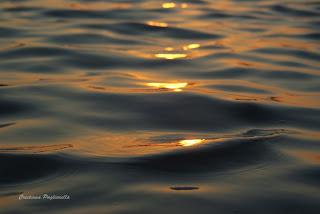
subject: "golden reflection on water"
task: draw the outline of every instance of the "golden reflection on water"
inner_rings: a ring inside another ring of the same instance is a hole
[[[227,142],[227,139],[238,138],[237,134],[231,135],[222,135],[202,134],[200,135],[196,133],[192,134],[176,133],[177,136],[168,137],[167,132],[126,132],[125,134],[100,132],[96,132],[95,136],[85,136],[81,139],[77,139],[67,142],[73,145],[72,150],[75,154],[79,153],[84,154],[91,154],[99,156],[121,157],[126,156],[128,157],[139,156],[154,154],[159,154],[172,151],[181,151],[185,149],[189,149],[195,147],[200,147],[203,145],[212,145],[219,143]]]
[[[302,161],[315,165],[320,165],[320,156],[319,152],[317,152],[306,150],[298,149],[294,149],[292,150],[282,151],[293,157]]]
[[[188,8],[188,4],[186,3],[182,3],[181,6],[181,8],[186,9],[184,8]]]
[[[178,53],[159,53],[154,55],[156,56],[154,57],[166,59],[168,60],[172,60],[181,58],[185,58],[187,55],[188,54]]]
[[[162,28],[168,27],[168,24],[164,22],[149,21],[148,20],[147,25],[157,27],[164,27]]]
[[[254,102],[292,106],[309,107],[317,108],[320,104],[319,93],[315,91],[292,91],[281,84],[280,79],[274,82],[246,80],[225,78],[219,79],[209,79],[200,77],[196,79],[186,76],[170,76],[172,73],[166,73],[158,70],[146,78],[142,71],[128,70],[135,77],[113,77],[109,79],[107,75],[102,72],[95,76],[83,76],[81,72],[61,75],[57,73],[44,72],[34,73],[12,72],[2,71],[0,86],[5,87],[17,87],[29,85],[44,86],[52,85],[52,87],[59,84],[75,88],[100,90],[100,92],[127,93],[154,92],[154,90],[146,90],[137,86],[149,87],[177,92],[184,90],[192,82],[196,81],[198,86],[190,88],[191,92],[233,101],[246,102]],[[190,7],[186,10],[177,10],[175,14],[164,17],[169,23],[161,21],[149,21],[145,20],[141,22],[154,27],[165,28],[171,26],[178,28],[225,35],[225,37],[218,40],[201,40],[201,45],[191,38],[188,42],[167,38],[161,34],[159,38],[153,37],[150,41],[154,41],[154,45],[128,48],[119,48],[120,45],[113,44],[120,53],[144,59],[157,58],[168,60],[173,60],[186,58],[190,61],[215,54],[235,54],[239,55],[260,48],[292,48],[290,49],[317,51],[317,43],[313,41],[297,40],[292,38],[272,37],[258,37],[256,33],[248,32],[242,29],[256,29],[263,28],[268,30],[265,35],[281,34],[298,35],[309,32],[304,28],[288,26],[282,24],[270,26],[266,23],[245,22],[241,25],[228,19],[221,19],[214,21],[209,21],[189,18],[195,15],[201,14],[201,6],[190,3]],[[253,69],[265,69],[279,71],[287,69],[287,65],[277,62],[296,61],[297,57],[283,54],[267,55],[260,55],[260,57],[266,57],[266,61],[244,56],[243,61],[236,58],[227,57],[214,60],[204,60],[204,72],[206,67],[210,68],[217,62],[222,65],[217,71],[234,67],[249,67]],[[138,4],[122,3],[96,2],[72,4],[63,0],[46,0],[37,2],[39,7],[65,8],[70,7],[75,10],[96,10],[140,7],[147,10],[161,7],[166,9],[175,8],[187,8],[189,4],[171,2]],[[48,45],[36,42],[29,38],[19,38],[19,40],[2,44],[1,50],[23,48],[27,46]],[[232,10],[246,12],[246,7],[237,5],[230,1],[218,1],[213,4],[209,4],[208,8],[224,11]],[[304,58],[299,58],[299,63],[306,63],[307,67],[289,66],[290,70],[308,74],[318,74],[312,67],[318,63]],[[227,91],[213,86],[223,84],[264,90],[268,93],[257,93],[242,91]],[[14,19],[8,20],[8,25],[19,26],[28,23],[32,26],[27,19]],[[189,140],[183,140],[177,144],[185,146],[203,143],[203,139],[193,139]],[[69,28],[57,33],[84,33],[87,29]],[[21,4],[6,2],[3,7],[13,8]],[[176,78],[187,82],[170,83],[169,81]],[[95,45],[94,50],[105,47],[111,44]],[[26,1],[23,6],[33,6],[32,1]],[[164,82],[152,82],[157,78]],[[58,22],[51,25],[54,26],[62,23]],[[216,29],[213,33],[207,29]],[[80,44],[71,47],[77,49]],[[107,37],[110,33],[103,32]],[[225,33],[224,29],[231,30]],[[268,62],[272,60],[277,63]],[[141,40],[146,39],[142,36]]]
[[[307,55],[299,56],[282,53],[272,54],[255,53],[255,50],[262,48],[306,53],[315,52],[318,59],[319,45],[318,40],[295,39],[295,36],[306,35],[314,32],[303,26],[315,21],[304,15],[297,22],[293,23],[294,16],[267,10],[269,6],[260,11],[264,4],[280,5],[279,1],[274,0],[263,2],[257,7],[249,7],[255,3],[241,3],[229,0],[207,1],[181,1],[160,3],[155,1],[79,1],[75,3],[65,0],[35,0],[33,1],[1,1],[3,17],[2,26],[28,32],[25,36],[13,35],[11,39],[1,38],[1,54],[2,62],[0,87],[4,96],[4,104],[14,105],[17,99],[19,116],[15,116],[15,109],[6,114],[5,122],[13,122],[17,124],[1,128],[2,141],[11,142],[0,147],[0,153],[18,153],[22,154],[72,152],[82,155],[90,154],[104,157],[141,157],[181,150],[213,149],[214,143],[224,143],[226,150],[215,150],[219,152],[228,152],[233,146],[228,147],[229,140],[238,139],[251,139],[231,131],[226,135],[218,131],[204,134],[197,124],[203,115],[189,115],[181,121],[194,131],[182,133],[184,126],[165,125],[157,120],[159,115],[149,112],[141,114],[134,108],[126,107],[118,109],[118,100],[127,99],[130,104],[135,97],[138,103],[147,105],[154,100],[149,97],[159,96],[154,104],[178,97],[193,100],[180,91],[186,90],[202,100],[215,98],[208,103],[208,107],[217,100],[217,109],[220,101],[235,106],[247,106],[248,102],[257,103],[257,108],[272,104],[272,109],[297,107],[310,108],[310,112],[320,109],[319,88],[312,89],[314,79],[308,78],[304,79],[293,76],[281,77],[280,71],[296,71],[302,74],[311,74],[318,75],[319,61],[309,60]],[[295,159],[299,166],[304,165],[311,168],[320,166],[320,155],[308,140],[305,145],[303,140],[307,138],[316,142],[320,139],[320,134],[316,131],[300,132],[304,128],[312,127],[304,122],[291,123],[291,117],[295,120],[295,115],[288,114],[287,120],[271,123],[284,128],[294,126],[300,131],[295,137],[301,146],[293,142],[294,149],[289,150],[292,134],[284,134],[289,146],[276,146],[282,156]],[[181,179],[165,179],[157,178],[156,181],[131,183],[121,186],[125,182],[118,182],[122,195],[164,194],[172,191],[168,186],[179,186]],[[71,184],[80,189],[89,182],[101,179],[95,176],[93,170],[88,173],[76,173],[78,176],[67,176],[55,180],[44,187],[36,183],[34,192],[44,193],[63,188],[60,183]],[[245,183],[231,185],[227,182],[207,183],[200,178],[203,171],[199,170],[200,177],[192,181],[193,186],[198,186],[202,198],[218,193],[236,192],[240,189],[245,191]],[[0,207],[9,206],[15,207],[19,193],[15,191],[16,194],[0,195]],[[209,11],[225,13],[232,16],[259,14],[256,19],[219,18],[211,17]],[[78,38],[78,42],[62,43],[49,39],[70,34]],[[33,117],[42,106],[47,106],[48,120]],[[112,27],[105,30],[82,27],[88,24],[99,24],[116,26],[114,31]],[[236,129],[250,127],[252,123],[239,118],[239,122],[231,125]],[[94,213],[103,208],[99,203],[91,206],[74,208],[75,210],[86,209]],[[82,53],[102,55],[101,60],[84,59]],[[226,90],[231,86],[258,89],[266,93],[259,93],[252,90]],[[220,35],[217,39],[205,39],[201,37],[201,32]],[[117,31],[118,24],[121,29],[123,22],[131,27],[133,32]],[[131,204],[125,201],[121,206],[112,206],[107,209],[129,209]],[[44,58],[37,50],[38,46],[48,48],[48,57]],[[112,42],[113,38],[131,39],[140,43]],[[65,51],[66,55],[55,57],[56,53],[52,46]],[[137,33],[140,26],[131,25],[131,22],[144,24],[146,31]],[[124,171],[121,166],[110,178],[110,182]],[[267,17],[280,18],[276,24],[271,18],[269,24],[260,20]],[[179,110],[173,99],[169,102],[170,111]],[[18,99],[27,104],[26,109],[20,112]],[[238,72],[235,78],[229,77],[228,69],[233,69]],[[169,92],[175,96],[163,97],[153,93]],[[190,110],[198,111],[197,103],[186,107]],[[303,118],[311,124],[316,124],[316,118]],[[116,100],[100,103],[97,99],[110,98]],[[143,169],[136,170],[132,166],[133,172],[143,175]],[[118,67],[116,59],[113,68],[113,57],[121,59]],[[76,61],[86,66],[70,66]],[[294,66],[287,62],[299,62],[302,66]],[[314,186],[309,185],[298,185],[297,189]],[[289,37],[271,37],[285,33]],[[178,30],[190,30],[190,35],[183,35],[184,31]],[[266,120],[266,127],[262,123],[260,128],[270,128]],[[187,162],[185,172],[189,172],[187,167],[194,164]],[[148,67],[157,59],[157,66]],[[61,135],[52,137],[57,129]],[[11,12],[5,12],[4,8],[15,9]],[[130,65],[131,57],[138,60]],[[122,130],[118,133],[112,129],[117,127]],[[261,136],[262,143],[267,140],[266,136]],[[109,12],[115,16],[104,18]],[[172,13],[160,13],[159,9],[164,10]],[[256,71],[251,73],[246,74],[246,69]],[[148,121],[144,124],[145,117],[155,121]],[[173,61],[183,59],[179,65]],[[23,118],[30,118],[31,122],[25,122]],[[205,130],[215,128],[204,125]],[[64,10],[70,13],[61,17]],[[168,113],[163,108],[160,115]],[[86,16],[96,14],[98,18]],[[67,94],[62,94],[60,90],[65,90]],[[51,132],[46,137],[46,129]],[[70,170],[68,165],[62,170]],[[43,134],[34,134],[44,130]],[[201,161],[194,166],[201,166]],[[94,40],[92,44],[85,43]],[[127,132],[127,127],[133,130]],[[29,102],[32,109],[28,109]]]
[[[183,50],[187,50],[200,48],[200,44],[190,44],[188,45],[183,47]]]
[[[189,84],[187,83],[159,83],[153,82],[151,83],[147,83],[147,87],[148,86],[160,89],[167,89],[172,90],[176,92],[178,92],[182,91],[182,88],[184,88]]]
[[[186,139],[188,140],[183,140],[179,141],[179,145],[187,147],[189,146],[193,146],[197,144],[199,144],[203,142],[204,142],[205,139]]]
[[[154,55],[156,58],[160,58],[168,60],[173,60],[177,59],[186,58],[188,55],[185,53],[173,53],[171,52],[178,48],[174,48],[170,46],[171,47],[167,47],[163,49],[171,53],[158,53]],[[201,47],[201,45],[196,43],[192,43],[181,47],[180,46],[179,49],[182,48],[182,50],[186,51],[199,48]]]
[[[175,49],[172,47],[166,47],[165,50],[168,51],[173,51]]]
[[[172,8],[176,7],[176,4],[172,2],[165,2],[167,3],[163,3],[162,6],[164,8],[169,9],[167,8]]]
[[[170,9],[178,7],[178,5],[176,3],[172,2],[167,2],[162,4],[162,8],[166,9]],[[181,3],[180,6],[182,9],[188,8],[188,4],[186,3]]]

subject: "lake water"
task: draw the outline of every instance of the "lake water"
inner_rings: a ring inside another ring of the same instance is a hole
[[[270,214],[315,214],[320,212],[320,11],[320,2],[315,0],[177,0],[173,2],[144,0],[0,0],[0,213],[144,213],[161,214],[165,213]],[[45,198],[44,194],[51,196],[68,196],[69,199]]]

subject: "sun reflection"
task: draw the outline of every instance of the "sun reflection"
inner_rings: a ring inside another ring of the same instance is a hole
[[[176,3],[172,2],[166,2],[162,4],[162,8],[169,9],[174,8],[178,6]],[[183,9],[188,8],[188,4],[187,3],[183,3],[179,5],[181,6],[180,7]]]
[[[183,47],[183,50],[187,50],[199,48],[200,46],[200,44],[190,44],[188,45]]]
[[[176,4],[172,2],[165,2],[167,3],[163,3],[162,6],[164,8],[169,9],[167,8],[172,8],[176,7]]]
[[[162,28],[167,27],[168,27],[168,24],[164,22],[149,21],[148,20],[147,25],[157,27],[164,27]]]
[[[173,51],[175,49],[171,47],[166,47],[165,50],[168,51]]]
[[[182,58],[184,58],[188,55],[180,53],[158,53],[160,54],[155,54],[155,57],[160,58],[162,58],[170,60]]]
[[[160,89],[168,89],[172,90],[176,92],[178,92],[182,91],[182,88],[184,88],[189,84],[187,83],[158,83],[152,82],[154,83],[147,83],[147,86],[154,87]]]
[[[186,3],[182,3],[181,6],[181,8],[186,9],[184,8],[188,8],[188,4]]]
[[[184,146],[186,147],[191,146],[202,143],[205,139],[189,139],[187,140],[183,140],[179,141],[179,145]]]

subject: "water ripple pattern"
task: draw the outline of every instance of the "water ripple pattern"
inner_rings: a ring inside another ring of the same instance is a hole
[[[320,209],[320,72],[320,2],[316,0],[160,0],[1,0],[0,8],[0,213],[171,213],[268,214],[299,213],[316,214]],[[45,195],[70,195],[70,200],[18,200],[23,196],[40,196]]]

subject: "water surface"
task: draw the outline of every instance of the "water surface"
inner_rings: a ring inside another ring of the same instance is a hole
[[[320,42],[320,2],[315,0],[177,0],[173,2],[144,0],[1,0],[0,5],[0,206],[1,213],[229,213],[292,213],[319,213],[320,185]],[[18,200],[20,195],[69,195],[71,200]]]

